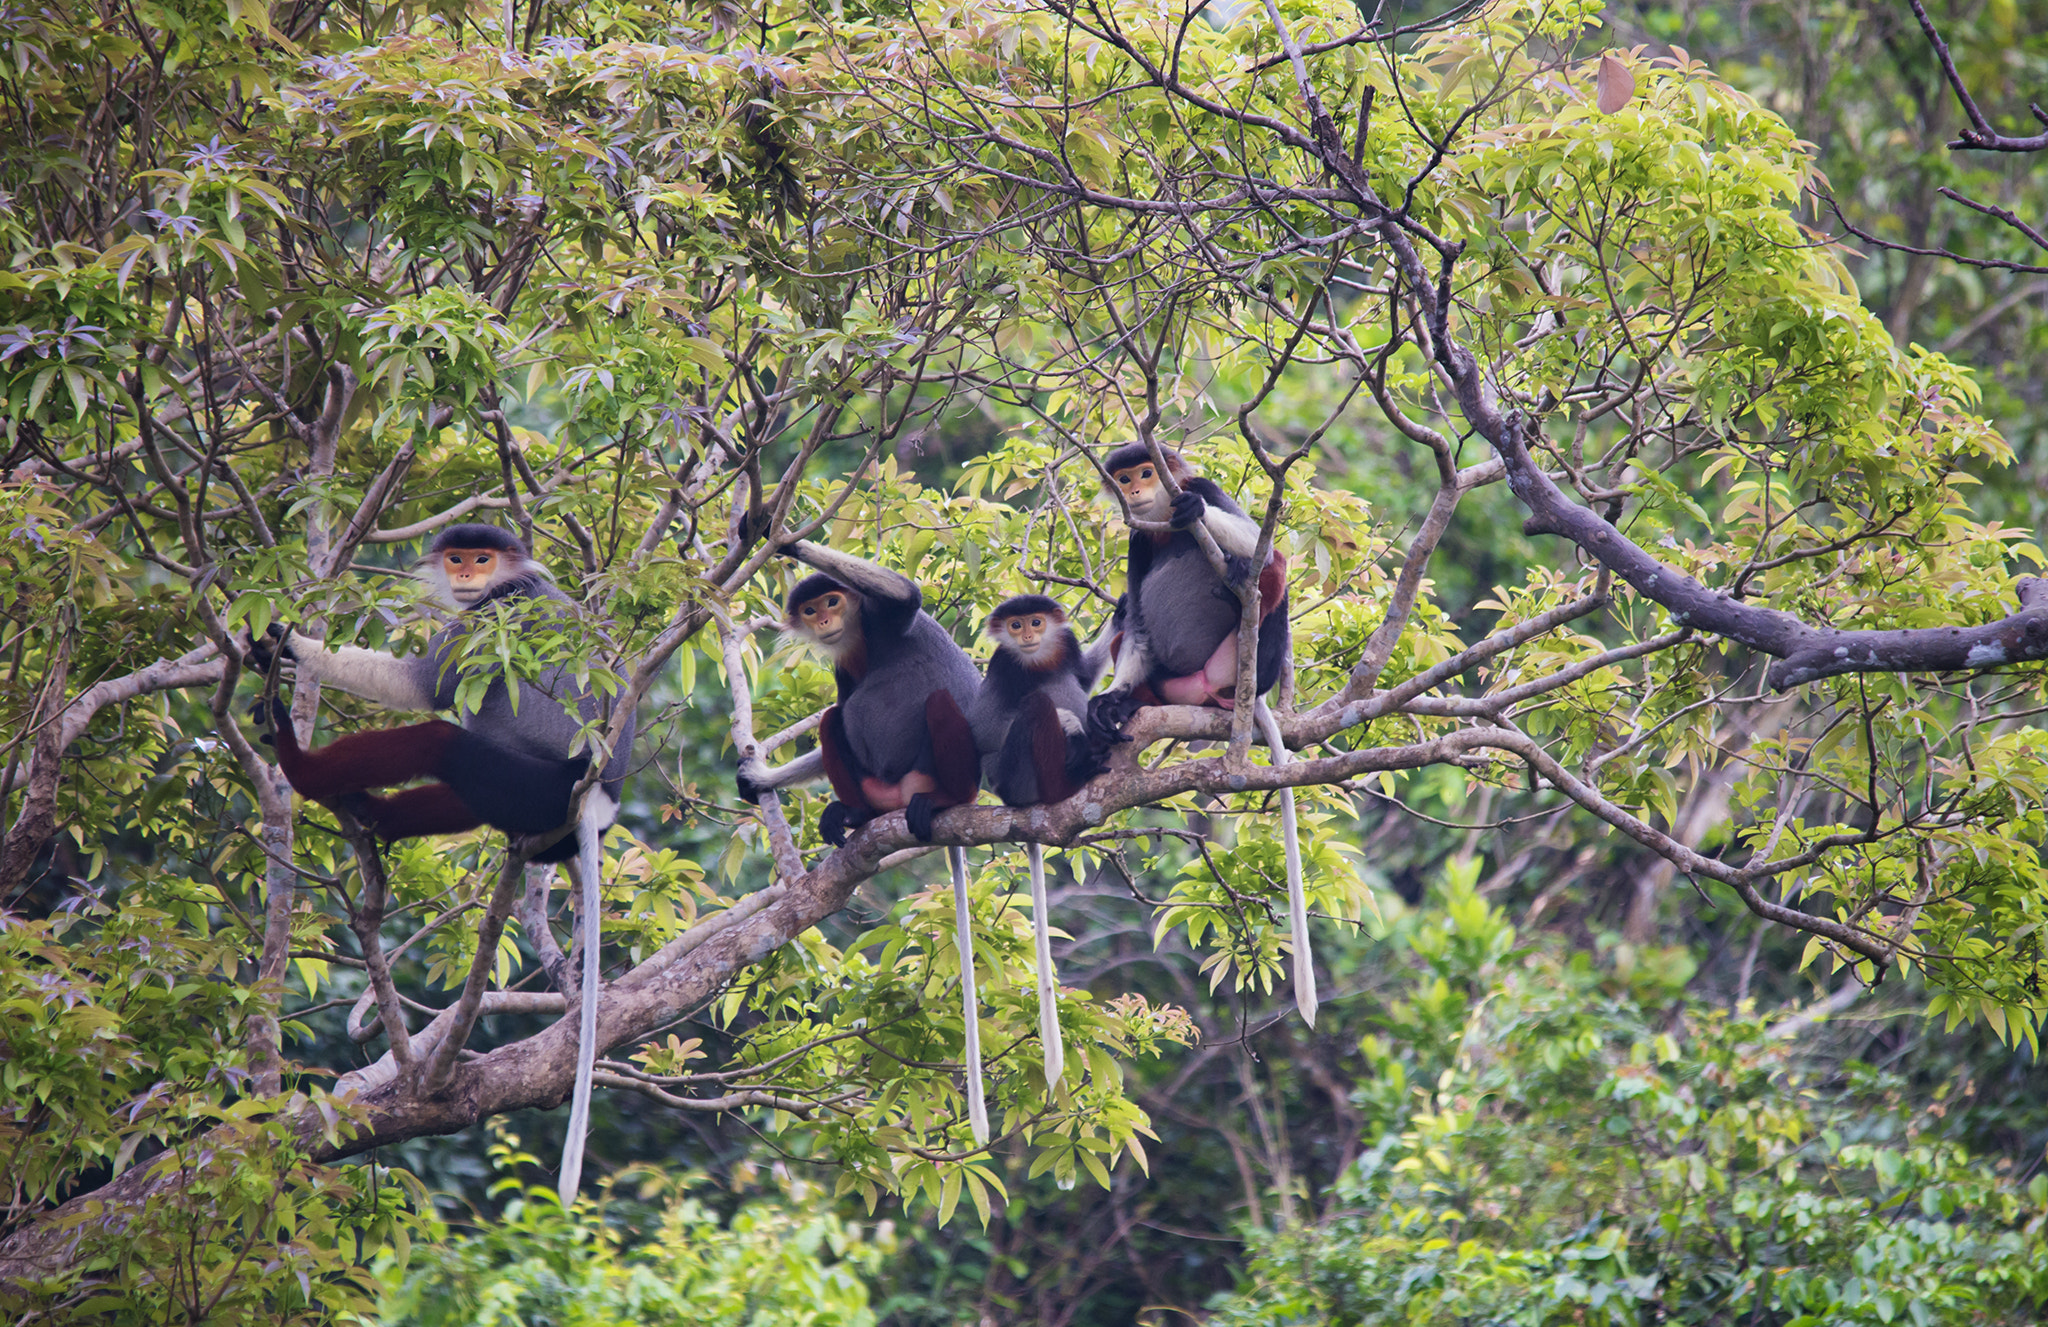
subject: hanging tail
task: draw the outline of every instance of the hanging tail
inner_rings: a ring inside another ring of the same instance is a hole
[[[1313,1027],[1319,1005],[1310,939],[1299,849],[1295,795],[1293,787],[1280,789],[1281,808],[1294,970],[1294,988],[1297,1007],[1306,1023]],[[1291,763],[1291,756],[1280,734],[1277,722],[1264,697],[1255,700],[1254,715],[1271,751],[1272,764],[1277,767]]]
[[[989,1142],[990,1132],[984,1094],[971,914],[968,895],[965,848],[951,846],[948,850],[951,865],[956,913],[956,944],[959,957],[965,1033],[964,1061],[970,1126],[975,1143],[983,1147]]]
[[[1045,1079],[1049,1095],[1056,1088],[1063,1075],[1063,1041],[1057,1014],[1057,992],[1049,933],[1049,916],[1042,845],[1034,842],[1026,844],[1030,873],[1036,953],[1040,1032]]]
[[[579,820],[577,854],[566,863],[577,897],[577,914],[582,933],[582,964],[577,1054],[571,1110],[558,1179],[558,1193],[565,1209],[576,1202],[588,1131],[596,1042],[596,1015],[600,969],[601,929],[600,920],[601,846],[604,812],[601,790],[593,787],[585,796]]]

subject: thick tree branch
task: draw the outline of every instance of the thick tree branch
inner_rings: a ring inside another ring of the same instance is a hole
[[[1776,659],[1767,676],[1770,686],[1782,690],[1849,672],[1962,672],[2048,658],[2048,582],[2024,577],[2017,584],[2020,612],[1980,626],[1851,630],[1814,628],[1788,613],[1752,605],[1711,590],[1693,578],[1656,560],[1594,511],[1571,502],[1532,460],[1525,442],[1526,419],[1517,411],[1477,421],[1506,465],[1509,486],[1531,515],[1524,522],[1525,533],[1561,535],[1631,584],[1641,595],[1665,607],[1678,625],[1726,637]]]
[[[27,878],[39,854],[55,832],[57,792],[62,778],[64,696],[79,632],[74,610],[67,604],[59,608],[59,621],[47,654],[46,672],[39,695],[27,718],[36,734],[31,750],[22,808],[0,842],[0,898],[12,897]]]
[[[433,1092],[445,1083],[482,1010],[504,925],[511,914],[526,862],[519,852],[508,846],[492,896],[479,923],[475,953],[457,1004],[452,1009],[450,1027],[424,1067],[422,1082],[424,1091]]]

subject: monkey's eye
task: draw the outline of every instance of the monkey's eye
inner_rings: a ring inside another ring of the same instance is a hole
[[[1030,625],[1036,628],[1042,628],[1044,624],[1042,618],[1033,618]]]

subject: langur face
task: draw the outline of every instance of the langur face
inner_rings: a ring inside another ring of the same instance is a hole
[[[1054,632],[1064,621],[1055,615],[1042,612],[1029,612],[998,617],[991,620],[991,633],[1001,646],[1011,649],[1027,663],[1036,662],[1040,656],[1053,651],[1057,644]]]
[[[834,589],[807,600],[798,606],[792,624],[798,630],[809,636],[825,650],[835,652],[845,643],[850,643],[850,618],[855,606],[851,595],[844,591]]]
[[[1112,478],[1122,493],[1132,516],[1142,520],[1166,520],[1170,512],[1171,505],[1155,464],[1148,460],[1113,472]]]
[[[440,567],[446,578],[451,596],[459,606],[466,608],[476,603],[488,592],[505,565],[505,556],[500,550],[449,548],[441,554]]]

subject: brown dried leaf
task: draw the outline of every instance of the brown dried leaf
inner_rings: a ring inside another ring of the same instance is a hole
[[[1635,79],[1628,67],[1609,52],[1601,57],[1596,84],[1596,104],[1602,113],[1611,115],[1622,109],[1633,97],[1635,90]]]

